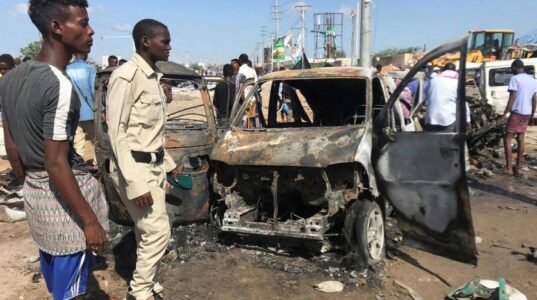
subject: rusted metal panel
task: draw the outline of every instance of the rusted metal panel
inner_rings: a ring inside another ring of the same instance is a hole
[[[196,147],[204,146],[214,144],[214,135],[206,129],[194,130],[183,129],[171,130],[167,128],[166,134],[165,149],[170,149]]]
[[[264,131],[229,130],[221,141],[216,145],[211,154],[211,158],[225,163],[236,165],[281,166],[310,167],[325,167],[332,164],[353,162],[355,153],[364,131],[363,127],[356,126],[343,127],[307,128],[295,129],[268,129]]]

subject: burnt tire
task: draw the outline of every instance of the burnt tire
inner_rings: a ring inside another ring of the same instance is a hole
[[[363,261],[370,265],[383,259],[385,255],[385,237],[384,216],[382,210],[376,202],[367,200],[356,200],[350,207],[345,223],[347,239],[351,247],[351,251],[356,252]]]

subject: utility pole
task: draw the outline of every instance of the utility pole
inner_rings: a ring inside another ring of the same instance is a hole
[[[361,36],[360,43],[360,61],[361,67],[366,68],[371,68],[370,40],[370,34],[371,30],[370,25],[370,10],[371,0],[361,0],[361,27],[360,38]]]
[[[276,35],[275,40],[279,39],[279,29],[280,11],[280,7],[278,1],[279,0],[275,0],[275,5],[272,7],[274,11],[273,12],[273,19],[275,22],[275,29],[276,29],[275,33]],[[279,70],[280,65],[278,59],[276,62],[276,69]],[[272,52],[271,55],[272,57]]]
[[[262,52],[261,59],[262,57],[261,62],[264,66],[265,62],[266,64],[264,55],[265,53],[265,40],[267,27],[265,26],[261,26],[261,34],[262,40],[261,45],[262,47],[261,54]]]
[[[357,21],[358,11],[352,11],[351,15],[352,25],[352,32],[351,53],[351,66],[356,66],[357,54],[357,47]]]
[[[302,31],[302,38],[301,42],[302,54],[301,62],[302,60],[302,68],[306,67],[305,66],[304,58],[305,48],[306,43],[305,42],[306,37],[305,24],[305,12],[312,6],[308,5],[295,5],[295,8],[301,12],[301,17],[302,27],[301,25]]]

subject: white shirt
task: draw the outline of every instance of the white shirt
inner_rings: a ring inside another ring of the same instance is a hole
[[[521,115],[531,115],[532,109],[532,99],[536,92],[537,94],[537,82],[534,78],[529,75],[525,73],[521,73],[512,77],[509,84],[508,90],[516,92],[516,97],[513,104],[511,111]]]
[[[240,87],[240,83],[244,83],[246,80],[254,78],[254,81],[257,82],[258,80],[257,74],[254,69],[249,67],[247,64],[244,64],[240,66],[236,79],[236,84],[237,92],[239,91]],[[252,86],[250,86],[244,89],[244,95],[246,98],[250,92],[252,88]]]
[[[254,78],[256,83],[258,79],[257,74],[254,69],[249,67],[247,64],[244,64],[240,66],[237,76],[236,81],[236,85],[238,89],[240,83],[252,78]]]
[[[458,72],[447,70],[438,75],[436,78],[431,79],[430,83],[426,92],[427,100],[427,108],[425,116],[425,120],[426,124],[444,126],[452,125],[456,120],[456,112],[458,80]],[[470,112],[468,103],[465,103],[466,107],[466,121],[470,123]]]

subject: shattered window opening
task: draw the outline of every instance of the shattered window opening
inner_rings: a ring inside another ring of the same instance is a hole
[[[168,79],[172,86],[173,101],[168,104],[167,112],[168,116],[167,124],[167,128],[175,129],[176,127],[201,128],[207,128],[207,114],[203,102],[201,92],[197,83],[189,80]]]
[[[361,125],[365,124],[367,113],[367,104],[366,100],[367,90],[367,79],[357,79],[337,78],[339,79],[277,80],[264,82],[257,85],[246,101],[238,111],[235,121],[235,126],[247,129],[262,128],[325,127],[347,126]],[[384,94],[380,98],[385,102]]]

